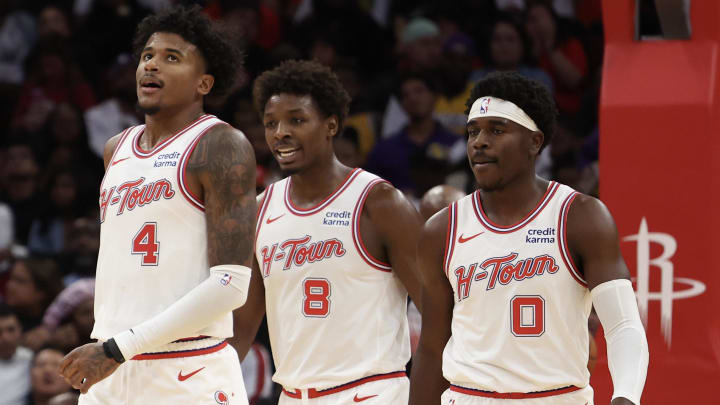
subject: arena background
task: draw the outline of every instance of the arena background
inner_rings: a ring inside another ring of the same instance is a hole
[[[335,143],[339,157],[350,165],[362,166],[392,181],[416,201],[429,187],[446,182],[469,192],[473,187],[464,156],[463,136],[464,102],[471,84],[493,70],[515,69],[550,86],[561,109],[556,137],[538,161],[538,173],[603,199],[616,219],[623,253],[632,275],[650,346],[650,366],[642,402],[647,404],[712,403],[713,383],[720,381],[719,271],[710,259],[719,239],[720,217],[713,212],[720,198],[719,177],[718,45],[720,41],[720,2],[713,0],[455,0],[450,2],[399,0],[222,0],[193,1],[153,0],[0,0],[0,301],[7,301],[20,316],[24,332],[21,344],[35,351],[50,344],[64,351],[87,340],[86,325],[76,320],[82,305],[76,301],[56,314],[55,324],[48,324],[44,312],[62,288],[84,298],[92,279],[97,249],[97,188],[102,176],[101,150],[105,140],[142,119],[133,109],[135,60],[130,53],[135,24],[153,10],[177,3],[200,5],[205,13],[235,34],[246,50],[245,64],[230,97],[208,100],[206,109],[245,132],[253,143],[258,159],[258,191],[280,176],[264,141],[263,129],[251,102],[251,85],[257,75],[289,58],[314,58],[334,68],[353,98],[347,128]],[[266,380],[271,369],[266,331],[261,331],[246,372],[256,378],[247,383],[254,404],[273,404],[279,391]],[[12,277],[13,258],[47,258],[53,264],[27,288],[39,292],[37,302],[14,298],[22,289]],[[595,333],[599,357],[591,378],[598,403],[608,403],[612,391],[601,328]],[[401,142],[409,117],[416,122],[437,121],[433,134],[419,143]],[[28,377],[28,399],[40,405],[42,384]],[[549,60],[558,51],[574,69],[561,70]],[[388,166],[383,156],[406,155],[400,166]],[[69,389],[60,383],[50,386],[53,396]],[[408,84],[413,76],[421,87]]]

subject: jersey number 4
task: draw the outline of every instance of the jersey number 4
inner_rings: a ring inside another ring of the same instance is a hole
[[[514,335],[520,337],[537,337],[542,335],[545,330],[545,302],[542,296],[536,295],[532,296],[516,295],[511,300],[511,330]]]
[[[304,315],[308,317],[327,317],[330,309],[330,301],[331,289],[329,281],[323,278],[306,278],[303,282],[303,294],[304,292],[303,306],[302,310]]]
[[[131,253],[137,255],[142,255],[141,261],[141,265],[146,266],[157,266],[159,262],[159,255],[158,257],[160,243],[158,242],[156,237],[157,233],[157,223],[153,222],[146,222],[137,233],[132,240],[132,246]]]

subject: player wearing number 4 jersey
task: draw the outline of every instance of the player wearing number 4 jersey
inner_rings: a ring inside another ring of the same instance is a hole
[[[147,18],[139,25],[135,43],[138,54],[137,82],[138,104],[145,113],[145,125],[130,128],[108,141],[105,150],[106,173],[100,189],[101,242],[97,268],[94,329],[91,336],[99,341],[73,350],[62,363],[61,372],[82,393],[79,404],[247,404],[238,355],[224,340],[232,335],[232,310],[245,302],[249,281],[256,212],[254,158],[251,146],[242,133],[203,111],[203,98],[210,92],[230,89],[240,54],[197,8],[176,8]]]
[[[421,224],[419,214],[400,192],[375,175],[342,165],[335,157],[332,140],[342,129],[349,97],[334,74],[318,63],[290,61],[258,77],[254,90],[255,103],[264,122],[266,139],[280,166],[290,176],[268,187],[260,197],[256,248],[256,265],[247,305],[237,311],[238,327],[246,331],[245,345],[249,345],[262,315],[266,313],[276,372],[272,378],[284,388],[279,404],[407,404],[409,384],[404,370],[411,354],[407,318],[407,294],[417,298],[419,284],[414,273],[416,240]]]
[[[467,152],[479,189],[436,214],[425,225],[419,248],[419,263],[423,276],[423,327],[412,370],[411,405],[489,405],[493,404],[568,405],[593,404],[593,391],[589,384],[588,359],[588,316],[593,303],[605,330],[610,368],[615,390],[611,404],[639,404],[648,365],[647,344],[627,270],[620,253],[613,217],[599,200],[579,193],[566,186],[537,177],[534,170],[535,158],[552,136],[556,112],[551,96],[543,86],[513,73],[497,73],[477,83],[468,101]]]

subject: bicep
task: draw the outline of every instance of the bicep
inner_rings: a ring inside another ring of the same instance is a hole
[[[450,336],[452,313],[454,305],[452,289],[443,269],[443,262],[447,215],[447,208],[428,221],[422,231],[418,247],[418,267],[420,271],[422,290],[422,298],[423,306],[426,310],[422,312],[422,326],[420,344],[423,350],[441,353]]]
[[[237,131],[229,127],[205,135],[198,145],[188,165],[188,170],[194,172],[202,186],[206,217],[208,260],[210,266],[225,264],[238,264],[250,267],[252,263],[256,217],[255,166],[254,154],[248,140]],[[198,150],[202,151],[194,156]]]
[[[420,283],[417,271],[417,247],[418,237],[422,228],[421,218],[417,211],[407,199],[396,189],[390,188],[371,195],[372,200],[367,202],[374,225],[382,237],[393,270],[406,287],[410,296],[416,304],[421,313],[422,311],[422,304],[420,300]]]
[[[609,211],[600,201],[591,197],[580,195],[575,200],[571,206],[568,216],[568,239],[570,247],[575,256],[579,258],[579,263],[589,289],[610,280],[619,279],[629,279],[629,272],[622,256],[619,244],[617,228]]]

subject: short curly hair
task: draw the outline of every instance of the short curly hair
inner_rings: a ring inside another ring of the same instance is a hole
[[[465,114],[469,114],[472,105],[477,99],[487,96],[496,97],[514,103],[524,111],[535,123],[544,136],[544,140],[541,150],[550,143],[555,130],[558,111],[553,98],[546,86],[534,80],[525,77],[515,72],[493,72],[475,84],[467,101]]]
[[[338,117],[338,134],[342,131],[344,122],[348,113],[351,98],[336,75],[327,67],[315,61],[299,60],[289,60],[282,63],[277,67],[262,74],[255,80],[253,91],[254,104],[258,112],[263,115],[267,101],[274,95],[286,93],[298,96],[309,95],[325,118],[334,115]]]
[[[133,42],[134,56],[138,59],[150,37],[155,33],[160,32],[173,33],[179,35],[186,41],[196,46],[203,56],[206,65],[207,73],[213,76],[215,81],[210,94],[217,95],[226,94],[232,87],[237,76],[237,70],[243,59],[242,51],[229,33],[223,32],[211,22],[198,5],[190,7],[178,6],[167,9],[156,14],[145,17],[138,25]]]

